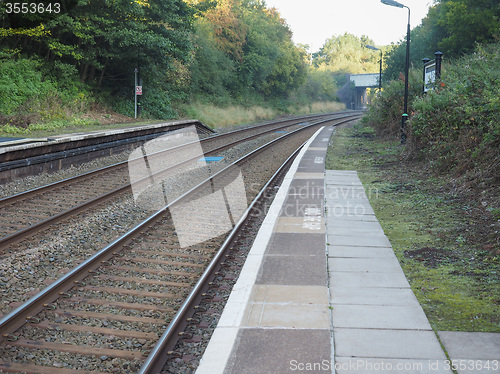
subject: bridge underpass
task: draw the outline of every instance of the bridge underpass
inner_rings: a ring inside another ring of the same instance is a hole
[[[351,109],[358,110],[366,109],[370,102],[369,97],[367,93],[367,88],[379,88],[379,73],[374,73],[372,74],[350,74],[350,81],[354,83],[355,87],[355,95],[354,100],[351,104]]]

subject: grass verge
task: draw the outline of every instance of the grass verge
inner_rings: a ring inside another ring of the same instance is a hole
[[[377,217],[390,241],[408,280],[434,329],[441,331],[469,331],[500,332],[500,316],[498,312],[500,301],[500,223],[494,212],[485,208],[477,197],[477,192],[452,188],[453,176],[431,174],[424,163],[408,162],[399,159],[402,151],[398,141],[381,140],[375,137],[373,128],[356,125],[352,128],[342,128],[337,131],[328,150],[326,165],[327,169],[348,170],[357,170]]]
[[[166,121],[170,120],[150,120],[130,118],[104,108],[99,109],[71,118],[64,118],[42,123],[34,123],[21,127],[8,124],[0,125],[0,137],[24,137],[41,138],[64,133],[87,132],[97,130],[103,130]],[[271,120],[285,114],[283,111],[270,107],[255,106],[247,107],[236,105],[222,107],[210,104],[194,103],[181,106],[180,111],[184,113],[183,118],[197,119],[211,128],[220,128],[252,123],[264,120]],[[286,114],[297,115],[306,115],[320,113],[330,113],[346,109],[345,105],[337,102],[315,102],[308,105],[286,107]]]

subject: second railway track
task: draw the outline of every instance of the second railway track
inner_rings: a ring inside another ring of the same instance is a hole
[[[120,195],[125,192],[130,192],[130,187],[128,171],[128,163],[125,161],[57,182],[0,199],[0,254],[10,246],[60,221],[99,204],[103,201]],[[215,154],[235,145],[281,130],[295,126],[304,121],[300,120],[288,120],[244,129],[203,139],[201,142],[207,155]],[[159,153],[175,152],[176,149],[163,151]]]
[[[1,342],[0,349],[0,369],[6,372],[55,373],[114,372],[118,373],[137,372],[155,345],[161,333],[172,319],[227,236],[223,233],[200,242],[195,240],[182,247],[179,244],[180,230],[174,226],[169,208],[158,212],[113,242],[26,302],[11,305],[18,307],[0,321]],[[215,233],[220,223],[216,220],[227,212],[227,196],[225,206],[208,204],[205,213],[197,217],[190,214],[189,209],[195,209],[189,203],[212,194],[220,186],[224,186],[235,180],[235,170],[241,171],[245,186],[254,186],[239,197],[247,203],[252,200],[260,189],[292,152],[296,149],[318,128],[318,123],[296,131],[281,141],[277,141],[238,161],[238,170],[229,165],[230,174],[221,172],[194,189],[180,200],[176,200],[173,205],[183,203],[183,213],[203,236],[203,230]],[[197,226],[193,220],[204,220]],[[232,217],[233,225],[238,217]]]

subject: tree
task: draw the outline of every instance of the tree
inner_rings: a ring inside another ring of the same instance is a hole
[[[432,59],[435,52],[439,50],[448,58],[458,57],[473,50],[478,43],[488,43],[497,39],[500,35],[500,4],[494,0],[438,0],[437,4],[430,8],[427,16],[423,19],[422,24],[411,30],[410,59],[413,66],[421,66],[424,57]],[[386,79],[396,79],[400,72],[404,71],[406,47],[406,41],[402,39],[387,56],[387,67],[384,72]]]
[[[58,13],[45,13],[40,15],[26,14],[4,14],[2,21],[3,30],[1,35],[6,37],[1,41],[12,48],[21,45],[24,53],[31,55],[37,54],[52,62],[58,60],[78,66],[81,80],[91,82],[99,73],[99,83],[106,79],[116,82],[130,77],[131,66],[137,65],[139,57],[144,67],[149,65],[167,69],[172,59],[185,60],[190,50],[189,35],[194,17],[195,10],[181,0],[140,0],[136,1],[120,0],[70,0],[66,5],[66,9]],[[32,29],[42,27],[47,33],[41,37],[37,35],[21,35],[18,31],[22,25],[28,25]]]
[[[344,35],[334,36],[326,40],[322,48],[313,57],[313,64],[321,70],[327,70],[331,71],[356,74],[361,73],[374,73],[379,71],[379,55],[366,48],[366,45],[374,45],[374,42],[366,36],[358,37],[352,34],[346,33]]]
[[[443,51],[451,56],[458,56],[473,51],[477,43],[485,43],[493,41],[500,36],[500,3],[496,0],[439,0],[438,9],[436,13],[437,23],[444,30],[444,34],[439,44],[439,46]]]
[[[221,0],[215,8],[208,11],[203,18],[196,22],[195,52],[194,59],[191,65],[194,90],[201,94],[209,94],[215,92],[230,92],[233,97],[248,97],[248,95],[259,95],[284,97],[301,84],[306,73],[301,50],[292,43],[290,30],[276,9],[267,9],[263,1],[255,0]]]

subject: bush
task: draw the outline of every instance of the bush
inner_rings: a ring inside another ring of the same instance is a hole
[[[378,134],[398,138],[400,137],[402,116],[404,107],[404,76],[400,76],[400,79],[390,82],[384,86],[382,92],[376,93],[364,122],[376,129]],[[412,114],[412,103],[422,92],[422,74],[420,70],[410,69],[409,84],[408,107],[408,114]]]
[[[0,123],[12,125],[19,127],[27,127],[36,122],[50,122],[69,118],[88,109],[94,101],[90,92],[86,86],[79,81],[77,71],[73,66],[56,61],[54,64],[47,65],[41,60],[20,58],[0,61],[0,69],[2,73],[0,77]]]
[[[451,170],[458,174],[469,172],[480,172],[484,178],[492,178],[497,182],[500,178],[500,88],[500,75],[499,66],[500,43],[483,46],[478,46],[475,52],[443,66],[442,81],[437,83],[436,89],[423,95],[421,91],[422,87],[422,73],[420,69],[412,71],[410,75],[409,108],[410,119],[407,126],[408,140],[404,153],[407,158],[421,157],[437,170]],[[383,91],[374,99],[364,122],[375,127],[379,133],[392,136],[399,134],[403,104],[403,80],[396,80],[385,85]]]
[[[498,70],[500,49],[500,43],[478,48],[474,54],[468,55],[447,66],[442,80],[435,91],[417,99],[413,104],[415,113],[410,122],[410,145],[415,153],[431,160],[435,166],[441,169],[456,168],[458,172],[469,170],[480,164],[482,168],[498,170],[500,161],[499,151],[500,145],[500,71]]]
[[[55,85],[49,80],[45,79],[40,69],[42,65],[39,61],[32,59],[20,59],[18,60],[8,60],[0,61],[0,70],[2,73],[0,76],[0,113],[7,116],[17,113],[21,106],[28,101],[43,100],[51,91],[55,91]]]

